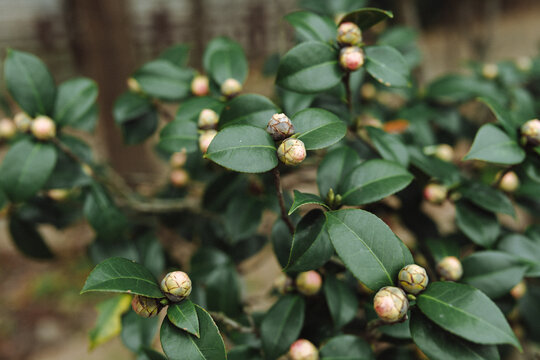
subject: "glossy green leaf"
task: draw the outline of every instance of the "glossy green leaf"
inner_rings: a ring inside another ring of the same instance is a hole
[[[227,360],[262,360],[262,358],[259,350],[254,347],[247,345],[238,345],[233,348],[227,353]]]
[[[9,217],[9,231],[13,242],[17,249],[26,256],[27,256],[37,259],[50,259],[54,257],[53,254],[38,231],[37,232],[36,224],[28,221],[26,221],[14,213]]]
[[[498,244],[498,249],[505,252],[513,255],[519,259],[524,264],[530,266],[527,270],[527,276],[533,276],[537,277],[540,276],[540,243],[531,241],[529,238],[519,234],[511,234],[504,237]]]
[[[263,318],[260,329],[263,350],[267,359],[275,359],[284,354],[292,343],[298,338],[304,322],[305,303],[301,297],[296,295],[286,295],[278,300],[270,309]]]
[[[304,109],[309,108],[315,98],[316,95],[312,94],[304,94],[286,90],[284,89],[278,88],[278,93],[280,96],[285,113],[291,115],[291,116]]]
[[[406,168],[409,163],[409,155],[406,147],[400,139],[396,135],[388,133],[378,128],[368,126],[367,129],[369,136],[380,155],[385,159],[389,161],[393,161],[401,165]]]
[[[192,153],[198,151],[198,140],[199,136],[196,123],[191,121],[181,120],[174,120],[163,128],[160,133],[160,140],[157,146],[162,150],[173,153],[180,151],[185,148],[187,153]]]
[[[196,123],[200,114],[203,109],[210,109],[214,110],[218,114],[220,114],[225,104],[214,98],[207,96],[202,97],[193,97],[183,102],[179,107],[175,116],[175,121],[191,121]],[[219,120],[222,121],[222,118]]]
[[[327,228],[333,245],[337,253],[354,276],[365,284],[369,289],[376,290],[384,286],[392,286],[400,269],[404,266],[413,262],[410,252],[384,222],[374,215],[363,210],[354,209],[325,212],[327,219]]]
[[[330,43],[335,41],[337,29],[334,21],[330,18],[325,16],[321,16],[309,11],[298,11],[287,14],[284,18],[294,27],[299,37],[303,41],[312,40]]]
[[[290,232],[288,227],[282,219],[278,219],[274,224],[272,230],[271,239],[274,253],[278,261],[282,268],[284,268],[287,266],[290,255],[290,251],[292,246],[293,236]]]
[[[486,211],[466,201],[460,201],[456,203],[456,223],[459,229],[471,240],[478,245],[489,248],[494,244],[500,232],[500,226],[495,214]]]
[[[298,139],[304,142],[306,150],[314,150],[324,148],[334,144],[340,140],[345,136],[347,129],[347,125],[335,115],[326,110],[313,108],[308,108],[297,113],[292,117],[291,121],[294,126],[296,134],[299,134]]]
[[[142,142],[152,135],[157,128],[158,118],[157,112],[150,99],[130,92],[125,92],[114,102],[113,114],[115,121],[122,129],[124,140],[127,144],[133,144]]]
[[[515,211],[511,201],[504,193],[489,186],[479,183],[471,183],[459,188],[462,195],[478,206],[486,210],[493,212],[506,213],[504,214],[514,215]]]
[[[88,108],[86,112],[79,117],[76,122],[70,123],[70,127],[88,132],[92,132],[95,130],[99,116],[99,108],[97,103],[95,103]]]
[[[121,238],[127,226],[127,219],[123,213],[117,208],[112,200],[102,187],[94,183],[85,198],[83,211],[86,218],[99,236],[108,241],[114,241]]]
[[[44,187],[48,189],[68,189],[81,186],[86,186],[92,182],[92,178],[85,173],[80,163],[74,160],[65,153],[63,152],[57,152],[58,157],[54,168]],[[85,142],[75,137],[67,135],[62,135],[58,138],[60,142],[86,163],[92,163],[92,149]]]
[[[326,300],[336,329],[340,329],[353,320],[357,313],[359,304],[354,291],[344,282],[331,275],[325,277],[323,288]]]
[[[490,98],[480,98],[477,100],[488,106],[495,116],[497,120],[505,130],[511,137],[515,139],[517,131],[517,126],[514,124],[510,114],[505,108]]]
[[[122,341],[127,348],[136,353],[143,352],[144,347],[150,347],[161,322],[159,317],[145,318],[140,316],[133,311],[129,311],[122,316],[121,323],[122,330],[121,331],[121,337]]]
[[[287,266],[284,270],[290,272],[299,272],[317,269],[326,263],[334,253],[334,249],[328,235],[325,225],[326,220],[323,212],[319,210],[313,210],[304,216],[297,225],[293,239],[291,250]]]
[[[410,158],[410,162],[416,167],[426,174],[436,179],[443,184],[447,186],[453,186],[459,183],[461,180],[459,169],[455,165],[432,156],[426,156],[419,148],[412,146],[407,147]]]
[[[409,68],[405,60],[399,51],[392,47],[388,46],[370,46],[365,48],[366,61],[365,66],[366,71],[379,82],[386,86],[399,87],[406,87],[410,86],[409,73]]]
[[[427,97],[443,103],[448,103],[469,100],[478,97],[489,98],[498,103],[505,103],[508,96],[501,92],[494,83],[484,79],[479,79],[463,75],[450,74],[439,78],[433,81],[428,87],[426,92]]]
[[[320,350],[320,354],[321,360],[374,360],[375,357],[369,344],[362,338],[352,335],[339,335],[328,340]]]
[[[219,126],[222,128],[232,125],[250,125],[264,129],[266,129],[269,121],[275,113],[279,113],[279,108],[271,101],[267,98],[263,96],[255,94],[247,94],[236,97],[227,103],[222,113],[221,113]]]
[[[528,286],[527,291],[523,297],[519,300],[518,307],[520,314],[524,314],[527,316],[522,316],[521,318],[523,322],[526,327],[528,337],[532,338],[536,341],[539,341],[540,337],[540,323],[537,321],[540,317],[540,308],[538,305],[540,302],[540,287],[537,285],[533,285],[529,283],[526,285]]]
[[[205,69],[218,84],[222,84],[227,79],[232,78],[237,80],[242,83],[245,81],[248,73],[248,63],[242,46],[233,40],[226,38],[215,38],[208,46],[204,54],[203,62]]]
[[[301,207],[301,206],[310,204],[314,204],[319,205],[328,209],[328,207],[320,197],[314,194],[307,193],[303,193],[296,190],[294,190],[294,201],[288,213],[289,216]]]
[[[187,44],[177,44],[179,45],[174,45],[166,49],[160,53],[159,57],[160,59],[168,61],[172,64],[178,67],[182,67],[186,66],[189,56],[190,46]]]
[[[181,329],[199,338],[200,337],[199,326],[199,322],[195,306],[191,300],[186,299],[179,303],[175,303],[169,306],[167,310],[167,316],[170,322],[180,329]]]
[[[46,66],[39,58],[29,53],[8,49],[6,59],[4,65],[4,77],[8,91],[16,102],[26,113],[32,117],[39,115],[52,115],[56,96],[56,86],[53,78]]]
[[[167,358],[162,354],[150,348],[143,347],[139,352],[139,354],[137,358],[137,360],[167,360]]]
[[[480,128],[476,135],[471,148],[467,155],[464,158],[464,160],[473,160],[471,159],[481,160],[493,163],[504,164],[508,165],[521,163],[525,158],[525,151],[503,131],[493,124],[486,124]]]
[[[343,74],[338,64],[338,55],[335,49],[328,45],[315,41],[308,41],[298,45],[285,54],[281,60],[276,81],[277,85],[288,90],[306,94],[317,93],[331,89],[341,81]]]
[[[360,163],[360,159],[358,153],[349,147],[339,147],[328,152],[325,156],[318,168],[317,173],[317,181],[319,192],[322,197],[326,197],[331,188],[334,190],[335,194],[341,194],[345,190],[342,185],[343,181],[352,170]]]
[[[500,251],[482,251],[474,253],[462,260],[464,275],[462,281],[475,287],[483,292],[491,298],[498,298],[508,293],[515,285],[521,281],[528,267],[523,265],[516,257]]]
[[[397,163],[385,160],[375,159],[364,162],[351,171],[345,180],[343,187],[346,191],[343,195],[343,203],[349,205],[362,205],[380,200],[405,188],[412,181],[413,177],[407,170]]]
[[[146,268],[139,264],[127,259],[116,257],[112,257],[98,264],[92,271],[88,277],[81,293],[93,291],[118,292],[141,295],[153,298],[160,298],[164,297],[153,275]]]
[[[276,150],[274,142],[270,136],[265,130],[255,127],[247,125],[234,125],[221,130],[212,141],[205,156],[207,158],[222,166],[238,172],[255,173],[265,172],[270,170],[277,166],[277,161]]]
[[[376,24],[382,21],[393,18],[393,13],[390,11],[386,11],[381,9],[375,8],[363,8],[349,13],[344,16],[339,23],[348,22],[352,22],[359,26],[361,30],[366,30]]]
[[[163,321],[160,333],[161,344],[164,352],[170,360],[222,360],[226,359],[226,354],[223,340],[216,325],[210,315],[201,307],[195,305],[197,315],[199,320],[201,337],[198,338],[176,327],[167,319]]]
[[[215,37],[208,43],[205,49],[203,56],[203,67],[208,74],[210,67],[210,61],[213,54],[217,51],[222,49],[226,49],[237,44],[237,43],[230,39],[226,37]]]
[[[54,110],[53,118],[58,124],[65,125],[78,125],[95,104],[98,96],[98,86],[94,81],[88,78],[79,77],[69,80],[61,84],[58,88]]]
[[[12,202],[19,202],[27,200],[34,196],[45,184],[50,176],[55,166],[57,159],[57,150],[52,144],[39,142],[34,142],[28,139],[23,139],[14,144],[9,150],[2,162],[0,169],[0,185],[3,191]]]
[[[444,329],[458,336],[479,344],[511,344],[521,350],[520,344],[499,308],[482,292],[468,285],[450,282],[435,282],[430,284],[428,288],[417,297],[417,304],[421,311],[432,321]]]
[[[193,76],[193,72],[187,69],[178,67],[166,60],[155,60],[145,64],[132,75],[136,79],[144,93],[156,98],[168,101],[178,101],[190,95],[190,87]]]
[[[89,331],[89,336],[90,344],[89,346],[90,350],[104,343],[120,334],[122,328],[121,323],[121,317],[130,307],[132,297],[128,295],[119,295],[102,302],[97,305],[98,316],[95,327]]]
[[[435,262],[439,262],[443,258],[448,256],[452,256],[459,257],[460,247],[459,249],[459,244],[451,239],[437,238],[428,238],[425,240],[427,246],[435,261]]]
[[[257,199],[253,197],[241,196],[236,196],[231,199],[224,214],[224,226],[231,245],[238,243],[241,240],[254,235],[257,231],[261,218],[263,210],[263,204]]]
[[[483,345],[472,343],[449,333],[431,321],[420,312],[416,312],[411,316],[410,327],[412,336],[415,343],[430,359],[437,360],[455,359],[472,360],[499,360],[499,354],[496,346],[490,345]]]

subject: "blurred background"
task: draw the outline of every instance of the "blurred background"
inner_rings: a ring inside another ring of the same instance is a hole
[[[151,144],[125,147],[112,118],[111,111],[115,98],[126,89],[126,79],[137,67],[159,54],[162,50],[175,43],[187,43],[191,46],[190,65],[201,70],[201,56],[208,41],[216,36],[226,35],[241,43],[250,62],[250,72],[244,92],[256,92],[268,96],[273,95],[273,77],[264,75],[264,70],[271,65],[270,59],[286,52],[295,42],[293,28],[282,19],[284,15],[301,7],[330,6],[335,1],[247,0],[0,0],[0,67],[8,47],[33,53],[45,60],[58,83],[79,74],[95,79],[100,87],[100,122],[95,136],[90,139],[102,160],[107,161],[132,185],[141,187],[164,178],[165,171],[151,150]],[[131,356],[116,339],[89,353],[87,335],[97,317],[93,306],[101,296],[79,296],[79,291],[92,265],[86,257],[86,247],[94,234],[84,222],[62,233],[52,228],[44,229],[47,240],[58,257],[55,261],[42,263],[24,258],[13,248],[7,235],[5,220],[0,221],[0,359],[123,359]],[[489,62],[537,55],[540,44],[540,0],[449,0],[439,1],[421,0],[369,1],[357,0],[358,7],[369,5],[393,11],[396,18],[385,26],[404,25],[415,31],[422,61],[415,73],[421,81],[427,81],[450,71],[462,71],[466,60]]]

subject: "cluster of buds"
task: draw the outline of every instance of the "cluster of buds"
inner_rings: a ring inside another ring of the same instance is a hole
[[[297,165],[305,159],[306,155],[306,151],[304,143],[300,140],[295,138],[290,137],[295,134],[295,129],[290,119],[284,113],[275,113],[268,122],[266,130],[272,137],[276,141],[282,141],[277,150],[277,158],[283,163],[287,165]]]
[[[187,160],[187,154],[185,149],[182,149],[182,151],[173,153],[170,158],[169,162],[171,169],[170,178],[170,182],[173,186],[178,188],[183,187],[188,183],[189,179],[189,175],[187,171],[183,167]]]
[[[238,95],[242,90],[242,84],[237,80],[233,78],[228,78],[222,83],[221,88],[221,93],[227,98],[232,98]]]
[[[499,182],[499,188],[503,191],[510,193],[516,191],[520,184],[519,178],[515,172],[511,171],[510,171],[501,176],[501,173],[497,174],[497,178]]]
[[[290,360],[319,360],[319,355],[318,350],[313,343],[308,340],[304,339],[298,339],[291,345],[289,351],[288,356]]]
[[[522,141],[525,144],[533,146],[540,146],[540,119],[533,119],[524,123],[521,128]]]
[[[56,135],[56,126],[54,122],[50,117],[44,116],[38,116],[32,121],[31,126],[31,131],[35,138],[45,141],[54,138]]]
[[[327,194],[326,198],[326,202],[330,208],[335,209],[337,208],[341,205],[342,201],[342,196],[339,194],[335,194],[334,188],[330,188]]]
[[[4,140],[8,140],[12,138],[16,135],[17,129],[15,124],[11,119],[7,118],[3,118],[1,119],[0,120],[0,141]]]
[[[409,307],[409,302],[407,296],[403,290],[397,287],[387,286],[380,289],[376,294],[374,298],[374,309],[380,319],[387,323],[396,323],[404,320]]]
[[[169,272],[162,280],[161,283],[161,289],[169,300],[173,302],[179,302],[183,300],[190,295],[192,289],[192,285],[191,281],[189,277],[185,272],[179,271]]]
[[[202,75],[198,75],[193,78],[193,79],[191,83],[191,90],[194,96],[205,96],[209,94],[209,80],[207,76]]]
[[[451,281],[457,281],[461,278],[463,274],[463,270],[462,265],[460,261],[457,257],[453,256],[447,256],[440,260],[436,265],[436,269],[438,273],[444,280]]]
[[[313,270],[309,270],[311,271],[301,272],[296,278],[296,285],[298,292],[306,296],[312,296],[316,294],[320,291],[322,284],[322,279],[319,273]]]
[[[416,295],[424,290],[427,286],[429,282],[429,279],[425,269],[417,264],[411,264],[406,266],[401,269],[398,275],[398,280],[400,285],[406,292],[411,294]]]
[[[140,316],[145,318],[149,318],[153,317],[157,315],[161,309],[161,305],[159,299],[151,298],[139,295],[135,295],[132,300],[131,306],[135,313],[136,313]]]
[[[363,51],[359,46],[362,41],[362,34],[360,28],[355,24],[351,22],[344,22],[338,27],[337,36],[337,42],[342,48],[340,52],[339,61],[342,68],[348,71],[355,71],[364,65],[364,55]]]
[[[424,188],[423,195],[426,200],[431,203],[436,204],[442,204],[446,200],[448,193],[448,189],[443,185],[436,183],[430,183]]]

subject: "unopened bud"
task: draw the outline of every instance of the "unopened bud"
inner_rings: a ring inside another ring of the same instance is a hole
[[[208,94],[209,92],[209,80],[207,76],[202,75],[198,75],[193,78],[193,79],[191,83],[191,89],[192,93],[196,96],[204,96]]]
[[[376,294],[374,298],[374,308],[379,318],[385,322],[392,323],[399,322],[406,316],[409,306],[409,302],[405,293],[402,289],[392,286],[388,286],[380,289]]]
[[[447,256],[438,262],[436,266],[436,270],[441,277],[448,281],[457,281],[461,278],[463,274],[463,270],[462,265],[460,261],[457,257],[453,256]]]
[[[345,46],[354,46],[359,44],[362,40],[362,33],[359,27],[355,23],[351,22],[345,22],[338,26],[337,35],[337,40],[340,45]]]
[[[217,130],[205,130],[199,137],[199,146],[202,153],[205,154],[207,151],[210,144],[214,138],[217,134]]]
[[[365,83],[361,86],[360,93],[362,98],[367,100],[371,100],[375,98],[377,94],[377,90],[374,84],[370,83]]]
[[[516,173],[512,171],[510,171],[503,175],[501,180],[500,178],[499,188],[503,191],[508,192],[510,193],[515,191],[519,187],[520,183],[519,179]],[[497,178],[499,178],[501,174],[498,174]]]
[[[12,120],[7,118],[2,118],[4,119],[0,119],[0,140],[8,140],[14,137],[17,131],[15,124]]]
[[[181,168],[177,168],[179,169],[173,169],[170,174],[170,183],[175,187],[179,188],[183,187],[188,183],[189,179],[189,175],[187,171]]]
[[[47,191],[47,196],[51,199],[58,202],[62,202],[69,198],[71,191],[68,189],[52,189]]]
[[[427,287],[429,280],[426,270],[422,267],[415,264],[411,264],[406,266],[401,269],[398,275],[398,279],[399,283],[403,289],[407,292],[415,295],[421,292]]]
[[[482,75],[486,78],[491,80],[497,77],[498,73],[498,66],[495,64],[484,64],[481,71],[482,71]]]
[[[27,114],[23,112],[18,112],[14,117],[14,121],[18,131],[24,133],[29,131],[31,126],[32,121],[31,117]]]
[[[534,119],[528,121],[522,125],[521,130],[521,134],[525,143],[534,146],[540,146],[540,119]]]
[[[304,144],[301,140],[292,138],[288,138],[282,142],[279,146],[277,150],[277,155],[280,161],[287,165],[297,165],[301,163],[305,159],[306,155],[306,150]]]
[[[295,133],[295,130],[293,125],[289,118],[285,114],[281,113],[279,114],[274,114],[268,123],[266,130],[272,137],[276,141],[282,140],[289,137]]]
[[[180,168],[184,166],[187,160],[187,154],[185,148],[181,150],[183,151],[176,152],[171,155],[169,162],[171,168],[174,169]]]
[[[159,313],[160,307],[159,299],[151,298],[139,295],[134,295],[132,302],[132,308],[140,317],[148,318],[156,316]]]
[[[39,116],[34,119],[31,126],[31,130],[34,137],[40,140],[48,140],[52,138],[56,135],[56,126],[52,119],[46,116]]]
[[[294,288],[294,283],[293,279],[288,276],[287,275],[282,273],[274,282],[274,286],[279,293],[281,294],[285,294],[293,290]]]
[[[293,343],[290,347],[288,356],[290,360],[318,360],[319,356],[318,349],[309,341],[305,339],[299,339]]]
[[[510,293],[513,298],[517,300],[521,299],[525,294],[527,290],[527,287],[525,281],[522,280],[510,290]]]
[[[363,66],[364,62],[364,55],[363,51],[358,47],[354,46],[350,46],[342,49],[340,55],[339,62],[343,69],[350,71],[354,71],[358,69]]]
[[[239,94],[242,90],[242,84],[237,80],[233,78],[228,78],[230,79],[225,80],[221,86],[221,93],[228,98],[231,98]]]
[[[520,71],[527,72],[531,70],[532,66],[532,60],[530,57],[524,56],[520,56],[522,57],[517,58],[515,62],[517,67]]]
[[[450,162],[453,160],[454,156],[454,152],[453,147],[447,144],[439,144],[441,145],[437,145],[435,149],[434,156],[438,158],[443,161]]]
[[[322,279],[319,273],[313,270],[309,270],[311,271],[302,272],[297,276],[296,281],[296,285],[299,292],[303,295],[310,296],[314,295],[318,293],[322,285]]]
[[[161,289],[165,294],[168,299],[174,302],[178,302],[181,301],[190,295],[192,289],[192,285],[191,281],[189,277],[185,272],[179,271],[169,272],[162,280],[161,283]]]
[[[423,193],[425,199],[429,202],[435,204],[441,204],[445,201],[448,192],[447,188],[443,185],[435,183],[431,183],[426,186]]]
[[[211,129],[216,127],[218,123],[219,119],[219,116],[214,110],[210,109],[204,109],[199,113],[198,124],[199,128],[204,129]]]
[[[129,90],[130,91],[134,93],[143,93],[143,91],[139,83],[134,77],[131,77],[127,79],[127,86]]]

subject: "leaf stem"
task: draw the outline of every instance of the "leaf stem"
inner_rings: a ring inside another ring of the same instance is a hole
[[[295,228],[290,218],[287,213],[285,206],[282,188],[281,184],[281,180],[280,173],[277,167],[272,170],[274,177],[274,182],[277,196],[278,196],[279,203],[281,211],[281,217],[288,227],[292,236],[295,232]]]

